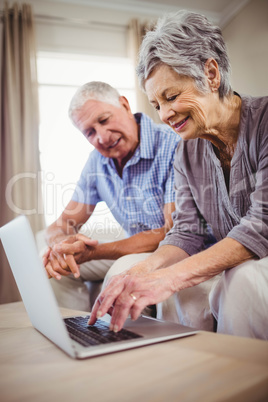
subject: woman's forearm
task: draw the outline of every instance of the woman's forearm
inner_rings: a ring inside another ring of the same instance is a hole
[[[174,273],[174,292],[189,287],[194,286],[211,278],[221,273],[226,269],[232,268],[257,256],[238,242],[231,238],[225,238],[207,249],[184,260],[169,267]]]

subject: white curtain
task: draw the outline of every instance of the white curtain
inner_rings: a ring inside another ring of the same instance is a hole
[[[15,4],[10,8],[6,3],[2,16],[1,47],[1,73],[2,71],[0,120],[1,126],[1,137],[0,141],[1,149],[0,160],[1,164],[0,181],[1,194],[0,196],[1,204],[0,227],[4,224],[20,214],[28,215],[33,231],[36,232],[44,227],[40,177],[38,141],[39,118],[38,111],[38,90],[36,66],[36,56],[34,27],[31,6],[26,4],[19,5]],[[0,253],[0,303],[12,302],[21,299],[18,292],[1,244]]]
[[[129,29],[128,46],[129,55],[130,55],[136,68],[138,61],[138,56],[139,48],[142,42],[143,37],[147,31],[151,29],[154,24],[149,22],[141,24],[138,19],[134,19],[130,21]],[[135,84],[137,104],[137,110],[146,114],[152,118],[155,122],[159,123],[161,122],[159,118],[158,114],[155,110],[150,104],[146,95],[140,88],[138,82],[137,77],[135,73]]]

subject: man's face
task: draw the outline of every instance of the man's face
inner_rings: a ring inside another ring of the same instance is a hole
[[[115,159],[119,166],[123,167],[125,164],[132,156],[139,143],[138,126],[132,113],[131,112],[128,102],[125,97],[120,97],[120,107],[117,107],[110,104],[95,100],[88,100],[79,111],[74,112],[73,117],[73,121],[76,126],[93,146],[104,156]]]

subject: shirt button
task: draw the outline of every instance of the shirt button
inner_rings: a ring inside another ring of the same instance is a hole
[[[136,228],[138,226],[136,224],[132,224],[131,227],[132,228]]]
[[[126,199],[128,201],[129,201],[133,198],[131,196],[127,196]]]

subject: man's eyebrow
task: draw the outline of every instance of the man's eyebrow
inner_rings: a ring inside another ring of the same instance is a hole
[[[97,116],[97,120],[98,120],[104,117],[105,116],[106,118],[107,113],[110,114],[110,112],[106,111],[107,112],[102,112],[101,114]]]

